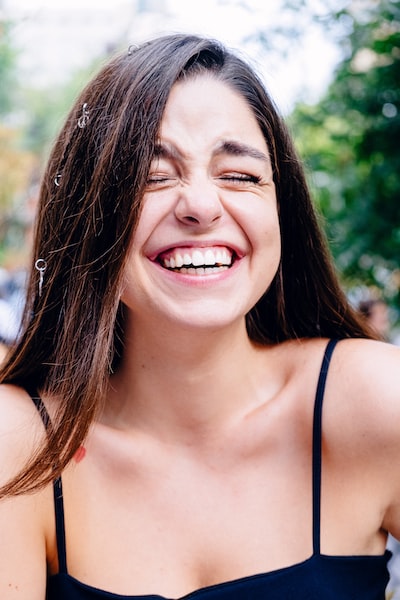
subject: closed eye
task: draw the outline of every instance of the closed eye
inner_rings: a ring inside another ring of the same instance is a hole
[[[233,173],[231,174],[226,174],[219,177],[220,180],[226,181],[234,183],[250,183],[257,184],[261,182],[261,177],[256,176],[248,174],[238,173]]]
[[[147,182],[149,184],[167,181],[169,178],[168,176],[160,175],[152,175],[148,177]]]
[[[163,174],[159,173],[161,174],[151,174],[147,179],[147,186],[150,187],[161,186],[172,182],[176,179],[173,175]]]

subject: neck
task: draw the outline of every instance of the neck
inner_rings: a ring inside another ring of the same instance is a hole
[[[112,379],[112,391],[110,398],[113,413],[118,415],[121,423],[160,429],[171,432],[175,430],[199,431],[216,427],[243,410],[243,398],[253,397],[251,393],[254,378],[255,358],[260,352],[249,339],[243,322],[222,331],[154,331],[154,327],[148,330],[135,327],[134,333],[127,333],[124,359],[119,371]]]

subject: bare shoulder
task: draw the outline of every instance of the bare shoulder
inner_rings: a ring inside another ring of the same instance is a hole
[[[40,427],[41,420],[31,398],[26,390],[15,385],[9,384],[0,384],[0,430],[3,435],[7,430],[16,432],[25,427],[29,427],[32,433],[43,429],[43,425]]]
[[[44,427],[39,415],[30,397],[26,391],[16,386],[3,383],[0,387],[0,451],[2,458],[0,465],[0,483],[2,484],[11,476],[15,475],[43,440],[45,435]]]
[[[4,384],[0,384],[0,409],[1,411],[11,415],[15,411],[21,415],[24,412],[33,404],[27,391],[17,385],[2,383]]]
[[[400,348],[392,344],[365,339],[344,339],[338,341],[330,360],[324,397],[324,422],[326,427],[334,432],[336,437],[357,434],[361,436],[373,431],[376,438],[380,433],[383,437],[392,435],[394,440],[400,440]],[[321,369],[324,353],[328,345],[329,339],[311,339],[292,342],[284,347],[282,353],[291,366],[294,376],[298,383],[302,381],[311,390],[316,388],[317,379]]]
[[[399,396],[400,388],[399,374],[400,370],[400,348],[391,344],[377,341],[362,339],[345,339],[338,343],[332,359],[332,378],[338,393],[356,399],[362,397],[366,408],[370,402],[374,405],[379,405],[382,411],[400,408]]]
[[[369,451],[384,452],[398,452],[400,448],[400,348],[388,343],[362,339],[346,339],[338,342],[333,354],[329,370],[324,407],[325,422],[336,441],[351,440],[362,450],[368,446]]]

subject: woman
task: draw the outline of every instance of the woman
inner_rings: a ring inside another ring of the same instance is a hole
[[[263,86],[248,65],[214,41],[184,34],[161,37],[114,58],[82,92],[57,141],[43,180],[27,306],[21,340],[3,368],[0,400],[2,471],[0,585],[1,599],[179,598],[326,599],[383,599],[387,580],[386,532],[400,535],[400,447],[397,372],[400,362],[399,350],[369,337],[340,289],[311,204],[301,168],[285,128]]]

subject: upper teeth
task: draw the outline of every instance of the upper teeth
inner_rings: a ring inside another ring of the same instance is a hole
[[[230,266],[232,261],[232,255],[228,250],[223,248],[214,250],[209,248],[207,249],[200,249],[190,250],[186,249],[183,251],[176,250],[167,257],[163,258],[163,265],[168,268],[179,268],[191,265],[196,266],[214,266],[223,265]]]

